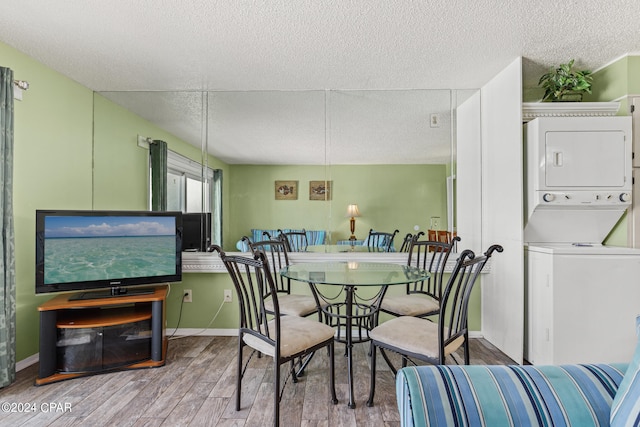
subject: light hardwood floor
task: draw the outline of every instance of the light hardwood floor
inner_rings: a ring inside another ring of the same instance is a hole
[[[267,426],[272,424],[272,360],[267,357],[252,359],[243,382],[241,411],[234,410],[236,337],[185,337],[170,340],[166,365],[159,368],[123,371],[74,379],[37,387],[33,385],[39,367],[35,365],[18,372],[16,383],[0,391],[0,402],[3,406],[0,415],[0,426],[243,426]],[[400,426],[396,404],[394,378],[381,357],[377,357],[376,390],[375,405],[369,409],[366,405],[369,386],[368,344],[357,344],[354,351],[356,409],[347,408],[347,367],[343,345],[336,344],[336,386],[339,402],[336,406],[329,402],[328,385],[328,362],[326,352],[322,351],[315,355],[305,373],[297,384],[288,379],[281,403],[281,426]],[[513,362],[484,339],[471,339],[471,364],[508,364]],[[5,412],[8,404],[12,405],[21,412]]]

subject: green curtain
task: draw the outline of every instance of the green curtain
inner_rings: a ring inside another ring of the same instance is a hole
[[[167,142],[159,140],[154,140],[150,145],[149,151],[151,170],[151,210],[156,211],[166,211],[167,207]]]
[[[212,201],[211,205],[212,219],[211,229],[212,239],[212,243],[221,246],[223,245],[222,238],[222,175],[223,171],[219,169],[213,170],[212,191]]]
[[[13,208],[12,194],[13,188],[13,144],[14,122],[13,85],[13,71],[8,68],[0,67],[0,228],[0,281],[0,300],[2,304],[0,311],[0,388],[11,384],[15,379],[16,355],[16,339],[15,335],[16,325],[16,295]]]

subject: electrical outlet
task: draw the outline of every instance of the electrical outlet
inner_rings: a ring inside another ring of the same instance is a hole
[[[183,302],[191,303],[192,301],[192,290],[188,289],[185,289],[183,295]]]
[[[230,289],[225,289],[224,292],[224,302],[232,302],[232,290]]]

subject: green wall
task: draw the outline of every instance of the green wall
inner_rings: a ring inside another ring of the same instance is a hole
[[[626,97],[629,95],[638,95],[640,92],[640,56],[625,56],[593,74],[593,83],[592,94],[585,96],[585,101],[598,102],[621,101],[621,106],[618,115],[628,115],[628,105]]]
[[[441,219],[441,228],[446,228],[446,165],[342,165],[320,166],[275,166],[237,165],[232,167],[232,177],[230,201],[233,209],[233,223],[230,227],[231,240],[224,246],[230,250],[243,235],[249,235],[252,228],[266,229],[291,228],[321,229],[328,231],[330,243],[349,238],[349,218],[345,216],[348,204],[357,203],[362,216],[356,219],[356,236],[364,240],[370,228],[382,231],[400,230],[400,238],[409,232],[413,233],[416,225],[423,231],[429,228],[430,217],[438,215]],[[274,189],[276,180],[298,180],[299,192],[297,200],[275,200]],[[331,180],[331,201],[309,200],[309,181]]]
[[[68,78],[48,68],[5,44],[0,43],[0,65],[14,69],[14,78],[29,81],[30,89],[23,93],[23,101],[15,101],[14,164],[14,195],[17,326],[17,361],[22,360],[38,352],[38,305],[49,299],[52,295],[35,295],[34,289],[35,209],[147,209],[147,151],[137,146],[137,134],[167,140],[170,149],[196,160],[200,160],[200,149],[189,145],[103,98],[93,92]],[[184,286],[194,289],[194,298],[201,298],[202,305],[197,310],[205,309],[207,300],[222,300],[222,290],[218,299],[215,291],[199,292],[203,281],[198,275],[186,275],[183,282],[174,286],[167,308],[169,321],[179,310],[179,297]],[[230,174],[228,166],[210,157],[209,166],[222,169],[225,176]],[[221,287],[232,287],[229,281]]]
[[[15,106],[14,199],[17,300],[17,361],[23,360],[38,352],[38,307],[52,295],[34,295],[34,230],[36,209],[147,209],[147,151],[137,146],[137,134],[167,141],[169,148],[196,160],[200,160],[200,149],[189,145],[73,81],[5,44],[0,43],[0,65],[13,68],[15,78],[29,81],[30,88]],[[227,248],[256,225],[320,227],[332,231],[332,240],[348,237],[348,218],[344,217],[347,203],[358,203],[362,213],[356,224],[357,237],[364,237],[369,228],[384,229],[400,228],[401,233],[411,232],[416,224],[423,230],[428,228],[430,216],[440,216],[442,226],[446,225],[445,170],[443,166],[335,166],[329,167],[289,166],[273,167],[228,165],[209,157],[209,166],[223,169],[223,238]],[[237,327],[237,308],[235,304],[222,304],[224,290],[234,287],[226,274],[185,273],[181,283],[173,284],[167,302],[167,327],[170,334],[174,327],[200,329],[232,329]],[[308,201],[308,180],[322,180],[326,178],[334,183],[332,202]],[[274,180],[298,180],[301,186],[298,201],[274,201]],[[470,327],[477,330],[480,324],[480,300],[478,296],[471,302]],[[182,289],[192,289],[194,302],[180,310]]]
[[[15,79],[30,81],[30,90],[23,93],[23,101],[15,101],[14,164],[14,196],[17,326],[17,361],[38,352],[38,324],[37,307],[51,296],[35,296],[34,289],[35,210],[45,208],[90,209],[92,197],[92,114],[93,95],[90,90],[51,70],[4,44],[0,43],[0,65],[13,69]]]
[[[640,95],[640,56],[625,56],[593,74],[593,83],[592,94],[586,96],[584,100],[590,102],[607,102],[616,101],[620,102],[620,107],[618,111],[618,115],[629,115],[628,95]],[[606,244],[617,246],[628,246],[628,221],[625,214],[619,221],[605,241]]]
[[[148,209],[148,149],[139,147],[137,142],[138,135],[166,141],[169,149],[199,162],[201,161],[201,149],[183,141],[108,100],[99,94],[94,95],[94,119],[93,176],[94,180],[93,191],[94,209]],[[228,165],[210,156],[206,160],[209,167],[223,170],[223,176],[230,174]]]
[[[232,165],[229,201],[233,212],[233,218],[229,226],[231,239],[224,245],[227,250],[235,250],[235,243],[245,235],[251,236],[250,229],[254,228],[267,229],[289,228],[326,229],[330,212],[331,203],[325,201],[309,200],[308,194],[309,180],[315,180],[320,181],[328,179],[327,167],[321,166],[298,166]],[[275,180],[298,181],[298,200],[275,200]]]

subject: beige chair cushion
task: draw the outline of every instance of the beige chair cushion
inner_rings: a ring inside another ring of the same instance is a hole
[[[313,296],[289,294],[278,294],[278,301],[281,314],[303,317],[317,311],[317,305]],[[273,310],[273,303],[270,298],[265,301],[265,309],[272,312]]]
[[[281,346],[280,353],[282,357],[287,357],[296,354],[314,346],[333,337],[335,332],[333,328],[327,325],[311,319],[307,318],[292,316],[283,316],[280,318],[281,334]],[[243,339],[246,344],[264,354],[274,357],[275,353],[275,347],[252,335],[245,334]],[[270,320],[269,325],[270,337],[275,339],[275,320]]]
[[[423,315],[427,313],[437,312],[440,306],[438,301],[426,295],[420,294],[403,294],[405,295],[393,296],[385,296],[381,304],[381,309],[402,316],[414,316]]]
[[[373,339],[385,343],[402,351],[424,355],[430,358],[438,358],[438,324],[429,320],[415,317],[405,316],[401,316],[385,322],[371,330],[369,335]],[[459,348],[464,341],[464,337],[459,337],[445,348],[445,356],[447,356]]]

